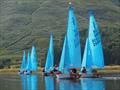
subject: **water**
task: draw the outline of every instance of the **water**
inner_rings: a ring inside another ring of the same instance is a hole
[[[11,74],[0,74],[0,90],[120,90],[120,79],[113,78],[101,79],[93,79],[89,78],[89,79],[86,78],[78,80],[57,80],[56,78],[50,77],[42,77],[44,76],[37,74],[39,75],[29,75],[27,76],[23,75],[19,76],[21,75]]]

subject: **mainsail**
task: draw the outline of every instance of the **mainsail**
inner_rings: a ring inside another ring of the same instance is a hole
[[[90,14],[89,27],[88,38],[91,51],[92,61],[93,61],[93,65],[98,68],[103,68],[104,66],[104,61],[103,52],[101,40],[98,27],[93,14],[91,11]]]
[[[80,42],[79,33],[77,23],[76,18],[74,14],[74,10],[73,9],[71,4],[69,8],[68,23],[66,36],[68,44],[69,54],[69,58],[71,62],[70,66],[72,67],[70,68],[80,68],[81,66],[81,55]]]
[[[19,70],[24,71],[25,70],[27,62],[26,57],[26,53],[24,49],[23,54],[23,56],[22,60],[21,69]]]
[[[32,66],[32,71],[37,71],[37,58],[35,46],[32,46],[31,55],[31,60],[32,64],[31,62]]]
[[[48,51],[46,61],[45,68],[45,72],[48,72],[48,74],[53,67],[54,59],[54,55],[53,42],[53,35],[51,33],[50,38],[50,42]]]

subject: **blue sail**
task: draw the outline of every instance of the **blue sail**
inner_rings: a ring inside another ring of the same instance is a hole
[[[50,40],[49,47],[46,60],[45,68],[45,72],[48,72],[48,74],[53,67],[54,59],[54,55],[53,42],[53,35],[51,34],[50,36]]]
[[[26,67],[27,62],[26,57],[26,53],[24,49],[23,54],[23,55],[21,67],[20,71],[24,71]]]
[[[82,67],[87,67],[85,68],[91,69],[92,68],[93,62],[92,60],[90,47],[88,38],[87,37],[86,42],[84,52],[82,63]]]
[[[31,71],[32,66],[30,65],[32,65],[31,60],[30,52],[28,50],[27,62],[26,69],[27,71]]]
[[[92,12],[90,12],[89,28],[88,37],[91,50],[91,54],[94,66],[98,68],[103,68],[104,66],[104,61],[103,52],[101,40],[98,27]]]
[[[62,73],[67,73],[67,71],[70,67],[70,63],[71,63],[69,55],[68,43],[67,42],[66,35],[65,37],[63,47],[60,61],[59,67],[59,71],[64,72]]]
[[[52,77],[45,77],[45,86],[46,90],[54,90],[54,78]]]
[[[32,46],[31,55],[32,68],[32,71],[37,71],[37,67],[38,69],[37,64],[37,59],[36,50],[35,46]]]
[[[70,68],[80,68],[81,66],[81,55],[80,42],[79,33],[77,23],[76,18],[74,14],[74,12],[71,4],[69,8],[68,21],[67,32],[66,36],[68,44],[69,54],[69,58],[71,62],[70,66],[72,67]]]

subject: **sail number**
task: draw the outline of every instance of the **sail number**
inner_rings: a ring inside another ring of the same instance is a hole
[[[95,30],[93,30],[94,36],[96,38],[92,39],[92,42],[94,46],[95,46],[99,44],[100,42],[99,32]]]

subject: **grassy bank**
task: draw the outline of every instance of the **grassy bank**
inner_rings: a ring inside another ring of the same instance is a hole
[[[112,73],[120,73],[120,65],[116,66],[105,66],[105,68],[103,69],[99,69],[98,72],[103,74]],[[6,69],[0,69],[0,73],[17,73],[19,70],[19,68],[8,68],[10,69],[4,68]],[[41,72],[42,68],[38,68],[38,72]]]
[[[111,73],[120,73],[120,65],[116,66],[118,65],[114,66],[105,66],[105,68],[103,69],[98,70],[99,73],[104,73],[102,74],[106,73],[104,74]]]

